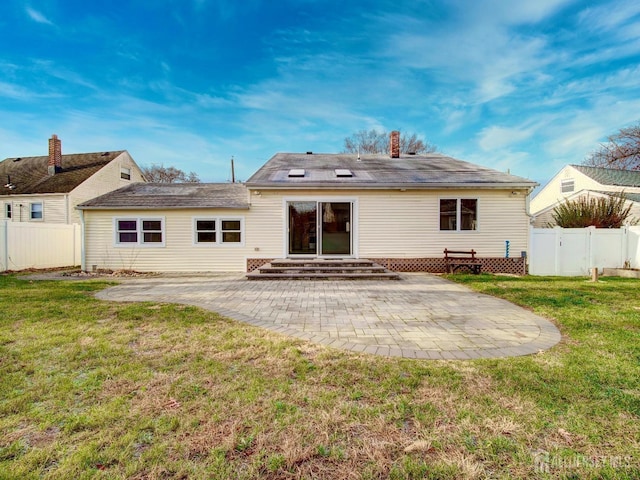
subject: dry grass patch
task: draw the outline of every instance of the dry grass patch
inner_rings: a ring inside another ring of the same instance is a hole
[[[500,293],[556,318],[567,339],[560,348],[532,357],[475,361],[414,361],[341,352],[260,330],[193,307],[158,304],[111,304],[97,301],[90,295],[107,284],[98,282],[29,284],[10,277],[0,277],[0,308],[10,312],[0,323],[0,478],[218,479],[381,479],[530,478],[544,476],[535,459],[547,459],[551,478],[634,478],[640,475],[637,463],[614,468],[605,462],[566,469],[557,460],[583,455],[609,459],[625,454],[636,458],[640,436],[638,398],[638,322],[623,305],[635,287],[618,284],[627,293],[592,291],[594,285],[545,283],[542,289],[518,279],[501,279]],[[494,289],[488,278],[469,277],[479,288]]]

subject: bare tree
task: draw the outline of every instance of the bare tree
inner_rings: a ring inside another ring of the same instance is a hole
[[[373,129],[369,131],[365,130],[361,130],[344,139],[344,148],[343,153],[380,154],[389,152],[389,132],[380,132]],[[413,153],[417,154],[432,153],[438,151],[436,146],[419,138],[416,133],[408,134],[400,134],[400,149],[401,153]]]
[[[185,172],[172,166],[166,167],[163,165],[151,164],[153,165],[141,167],[142,173],[148,182],[157,183],[199,183],[200,181],[198,175],[194,172],[185,173]]]
[[[599,148],[590,154],[583,163],[586,165],[629,170],[640,170],[640,124],[622,129],[619,132],[608,137],[607,143],[601,144]]]

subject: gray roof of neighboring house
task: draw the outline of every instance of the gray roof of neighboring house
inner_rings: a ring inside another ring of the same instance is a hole
[[[135,183],[108,193],[78,205],[78,209],[155,209],[204,208],[249,209],[247,189],[244,184],[236,183]]]
[[[249,188],[300,188],[321,187],[344,188],[422,188],[463,187],[486,188],[499,187],[512,188],[519,187],[530,188],[536,186],[536,182],[520,177],[438,154],[412,155],[402,155],[398,158],[392,158],[387,154],[361,155],[359,160],[356,154],[330,154],[278,153],[259,169],[246,183]],[[335,169],[345,169],[351,172],[352,176],[337,176]],[[304,176],[289,176],[292,169],[304,169]]]
[[[640,203],[640,193],[630,193],[624,192],[624,196],[627,200]],[[594,192],[611,196],[615,196],[620,194],[621,192],[615,191],[617,192],[597,190],[599,191],[594,191]]]
[[[607,168],[579,165],[573,165],[571,166],[601,184],[605,185],[609,185],[633,187],[640,187],[640,171]]]
[[[86,180],[125,151],[120,151],[72,154],[62,155],[62,170],[53,175],[49,175],[48,170],[49,156],[25,157],[8,158],[0,162],[0,186],[10,183],[16,187],[12,189],[0,187],[0,195],[63,193],[69,193]]]

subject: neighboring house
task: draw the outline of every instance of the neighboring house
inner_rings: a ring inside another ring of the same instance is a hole
[[[536,182],[437,154],[401,155],[395,148],[390,155],[321,154],[277,153],[244,184],[131,185],[79,205],[85,219],[85,251],[84,268],[134,269],[142,271],[250,271],[275,258],[373,258],[390,269],[405,271],[444,271],[443,249],[476,250],[486,271],[524,273],[529,236],[528,196]],[[511,258],[506,258],[506,241],[510,246]]]
[[[567,165],[545,185],[531,201],[530,209],[533,217],[532,225],[541,228],[553,226],[553,211],[559,204],[586,196],[596,198],[619,194],[624,191],[626,197],[631,208],[631,218],[640,218],[640,171],[623,170],[579,165]]]
[[[14,222],[38,222],[65,224],[80,223],[80,218],[75,206],[85,201],[134,182],[143,182],[144,178],[139,168],[128,153],[123,151],[71,154],[62,154],[61,140],[54,134],[49,141],[49,156],[7,158],[0,163],[0,204],[2,208],[2,219]]]

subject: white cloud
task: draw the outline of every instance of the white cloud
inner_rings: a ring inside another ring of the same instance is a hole
[[[40,12],[28,6],[25,9],[25,10],[28,16],[34,21],[38,23],[49,25],[53,25],[53,22],[52,22]]]
[[[480,133],[478,143],[481,149],[485,151],[493,151],[517,144],[529,138],[535,133],[535,129],[522,127],[511,127],[491,126],[483,129]]]

